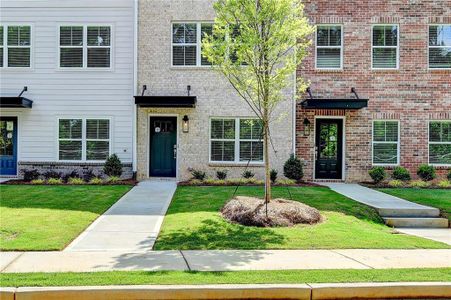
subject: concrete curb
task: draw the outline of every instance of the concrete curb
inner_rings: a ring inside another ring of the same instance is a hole
[[[0,300],[30,300],[83,299],[87,300],[94,299],[104,300],[127,299],[259,299],[304,299],[308,300],[319,299],[379,299],[436,298],[451,298],[451,282],[412,282],[408,283],[399,282],[395,283],[359,283],[315,284],[267,284],[201,285],[140,285],[133,286],[53,287],[0,288]]]

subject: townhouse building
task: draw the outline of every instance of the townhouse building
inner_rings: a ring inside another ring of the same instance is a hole
[[[75,170],[81,174],[91,169],[96,173],[100,171],[107,156],[115,152],[124,164],[124,176],[132,177],[134,107],[133,103],[134,87],[134,62],[135,2],[128,0],[69,0],[15,1],[1,0],[0,5],[0,130],[1,137],[0,158],[2,176],[21,176],[25,169],[37,169],[42,173],[50,170],[65,173]]]
[[[317,28],[309,58],[298,68],[298,75],[310,81],[310,88],[307,93],[300,95],[297,110],[296,153],[305,163],[305,179],[360,181],[369,179],[368,170],[374,166],[383,166],[389,169],[399,165],[407,168],[414,176],[420,163],[434,165],[442,175],[451,167],[451,0],[419,1],[336,1],[332,6],[329,0],[306,0],[305,5],[306,14]]]

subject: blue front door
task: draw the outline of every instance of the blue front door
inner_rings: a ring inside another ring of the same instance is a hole
[[[0,117],[0,175],[17,175],[17,117]]]

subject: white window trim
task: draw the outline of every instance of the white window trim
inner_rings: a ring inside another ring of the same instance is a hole
[[[114,28],[113,24],[107,23],[62,23],[57,25],[57,37],[56,42],[58,51],[57,56],[57,68],[61,71],[111,71],[115,68],[113,68],[114,59],[113,61],[114,53]],[[110,46],[87,46],[87,27],[98,27],[100,26],[105,27],[110,27]],[[83,46],[60,46],[60,29],[65,26],[72,27],[83,27]],[[110,67],[87,67],[88,48],[110,48]],[[60,60],[61,48],[82,48],[83,53],[83,63],[82,67],[61,67]]]
[[[371,31],[371,69],[374,70],[399,70],[400,64],[400,28],[399,24],[372,24]],[[397,26],[397,46],[374,46],[373,43],[373,35],[374,27],[376,27],[377,26]],[[387,49],[391,49],[396,48],[396,67],[394,68],[379,68],[373,67],[373,49],[376,49],[374,48]]]
[[[401,137],[400,132],[400,121],[395,119],[373,119],[372,122],[371,143],[371,155],[372,165],[375,166],[399,166],[400,164],[400,141]],[[396,143],[397,145],[397,161],[395,164],[383,163],[375,163],[374,160],[374,144],[393,144],[396,142],[378,141],[374,142],[374,123],[377,122],[397,122],[398,134],[398,139]]]
[[[430,57],[430,49],[433,48],[451,48],[451,46],[431,46],[429,45],[430,37],[430,30],[429,32],[430,26],[451,26],[451,22],[450,24],[445,24],[439,23],[441,24],[428,24],[428,28],[427,33],[428,31],[427,42],[428,47],[427,56],[428,66],[428,70],[450,70],[451,68],[431,68],[429,59]],[[429,129],[429,126],[428,127]]]
[[[170,27],[170,35],[171,45],[170,54],[171,68],[203,68],[208,69],[213,67],[210,65],[202,65],[201,62],[202,39],[201,30],[201,24],[214,24],[214,21],[172,21]],[[173,43],[173,24],[196,24],[196,43]],[[196,46],[196,65],[174,65],[173,60],[173,50],[174,46]]]
[[[451,144],[451,142],[430,142],[430,123],[433,122],[451,122],[451,120],[429,120],[427,124],[427,129],[428,145],[427,149],[428,161],[428,165],[440,167],[451,167],[451,164],[443,164],[431,163],[430,160],[430,147],[428,147],[432,144]]]
[[[66,116],[62,117],[58,117],[56,127],[57,148],[56,155],[56,160],[60,162],[104,162],[105,160],[86,160],[87,142],[88,140],[91,141],[93,140],[98,141],[109,141],[109,152],[108,156],[112,155],[112,146],[113,142],[112,133],[112,118],[108,117],[89,117]],[[72,119],[82,119],[82,139],[59,139],[59,124],[60,120],[69,120]],[[61,140],[74,141],[82,140],[82,151],[81,160],[63,160],[59,158],[59,143]],[[109,120],[109,139],[88,139],[86,137],[87,130],[86,129],[87,120]]]
[[[250,120],[248,119],[256,120],[260,120],[255,117],[211,117],[209,120],[209,128],[208,132],[209,140],[209,164],[220,164],[247,165],[249,160],[244,161],[240,161],[240,142],[245,141],[258,142],[258,139],[240,139],[240,120]],[[234,152],[235,156],[233,161],[217,161],[211,159],[212,155],[211,151],[212,151],[211,147],[212,141],[234,141],[235,145]],[[213,120],[231,120],[235,120],[235,135],[234,139],[211,139],[211,125]],[[261,165],[264,163],[264,159],[260,161],[252,160],[249,163],[251,165]],[[263,159],[264,157],[264,146],[263,148]],[[263,143],[263,140],[260,141]]]
[[[315,54],[314,52],[315,58],[315,69],[320,70],[343,70],[343,60],[344,54],[343,56],[344,48],[344,28],[343,24],[316,24],[317,27],[315,31]],[[339,46],[318,46],[317,41],[318,26],[339,26],[341,29],[341,45]],[[324,68],[318,67],[317,62],[317,50],[320,49],[337,49],[339,48],[340,50],[340,67],[336,68]]]
[[[28,70],[32,70],[34,61],[33,57],[34,33],[34,29],[33,24],[27,23],[0,23],[0,26],[3,26],[3,45],[1,46],[3,53],[3,67],[0,67],[1,70],[16,71]],[[12,67],[8,66],[8,49],[9,47],[7,37],[8,27],[13,27],[17,26],[30,26],[30,46],[11,46],[11,48],[30,48],[30,60],[29,67]]]

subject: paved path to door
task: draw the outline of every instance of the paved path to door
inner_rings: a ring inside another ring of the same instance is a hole
[[[376,269],[399,268],[437,268],[451,267],[451,250],[447,249],[380,250],[374,249],[355,249],[341,250],[336,250],[207,250],[155,251],[136,253],[113,252],[115,251],[103,252],[6,252],[0,253],[0,271],[5,273],[12,272],[86,272],[120,270],[126,271],[135,270],[158,271],[169,270],[224,271],[255,270],[281,270],[304,269]]]
[[[126,253],[131,252],[137,253],[142,252],[146,252],[151,250],[157,237],[165,214],[176,189],[176,185],[175,181],[154,180],[141,182],[133,188],[93,223],[63,251],[65,252],[86,251],[109,251]]]

